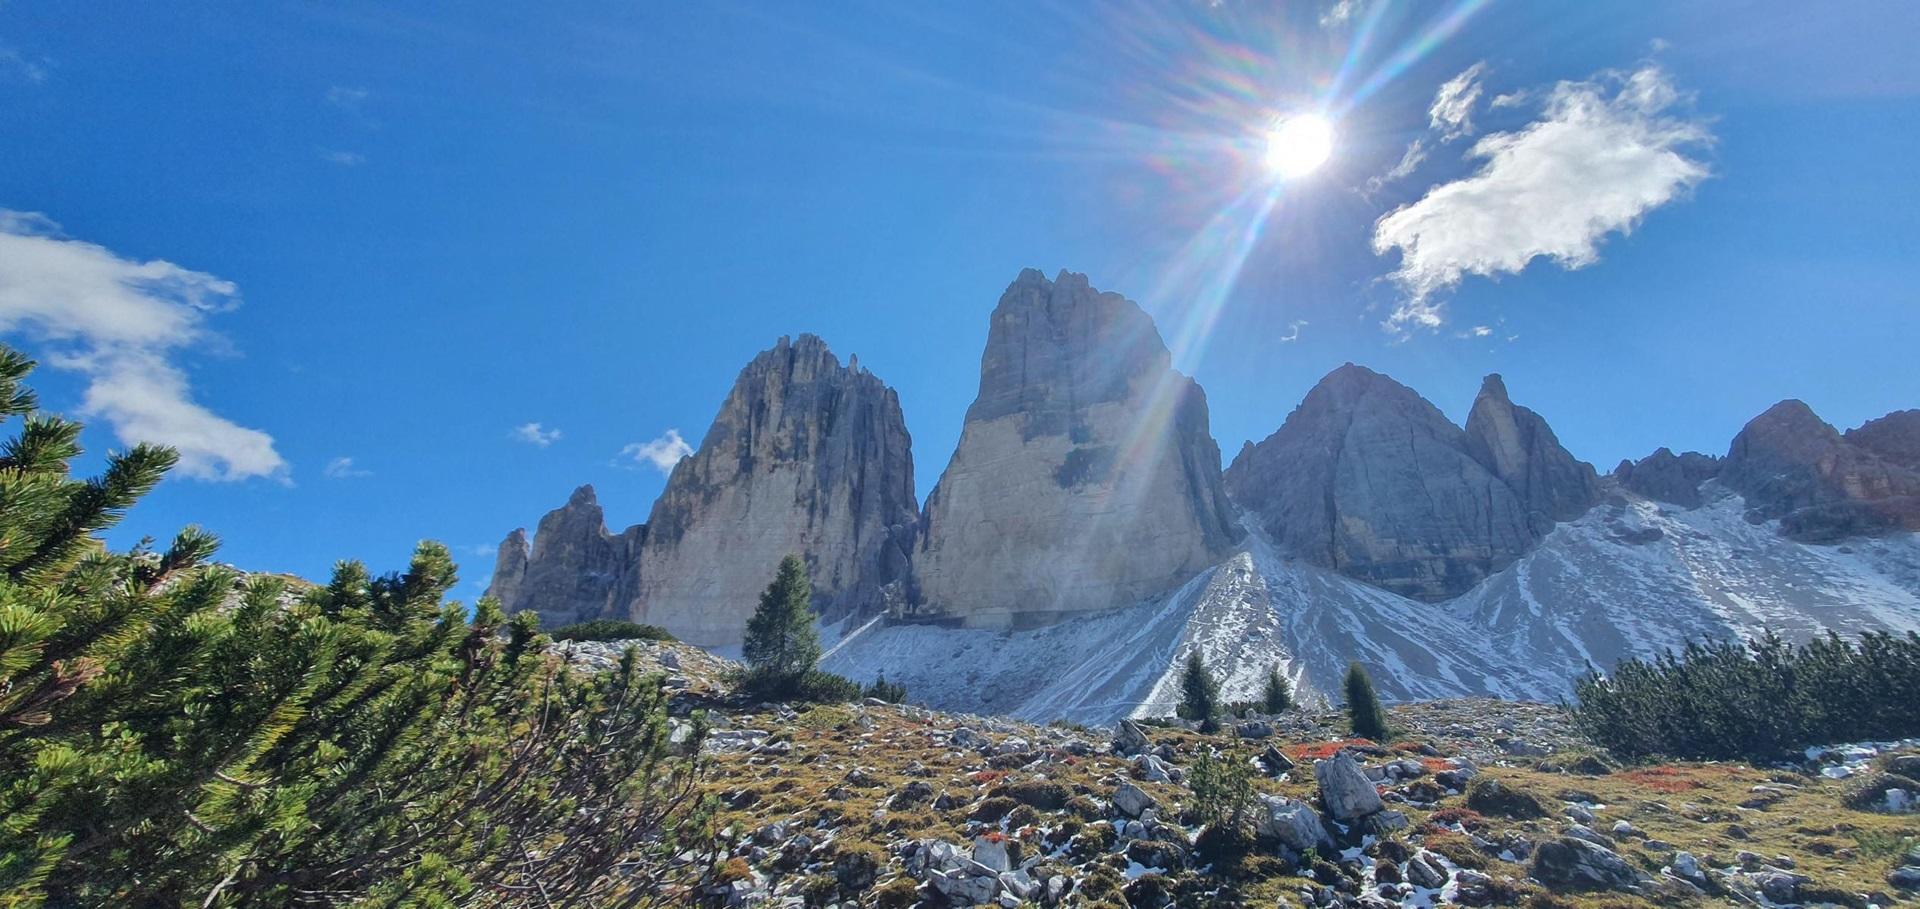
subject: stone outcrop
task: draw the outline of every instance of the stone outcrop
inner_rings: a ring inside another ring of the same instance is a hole
[[[1410,388],[1363,367],[1347,364],[1326,375],[1269,439],[1244,447],[1226,472],[1226,487],[1236,502],[1256,515],[1267,534],[1292,555],[1415,599],[1441,600],[1464,592],[1529,549],[1541,532],[1520,495],[1473,456],[1466,433]],[[1515,468],[1525,477],[1528,447],[1523,445]],[[1533,444],[1533,454],[1552,436],[1546,432]]]
[[[530,546],[524,529],[516,529],[501,544],[493,578],[486,594],[496,597],[510,613],[528,609],[538,612],[544,625],[551,627],[596,618],[624,616],[625,605],[633,590],[635,551],[645,532],[644,527],[634,527],[619,535],[609,534],[592,485],[583,485],[574,491],[565,505],[548,513],[539,522]]]
[[[1719,474],[1722,465],[1718,458],[1696,452],[1677,454],[1664,446],[1638,462],[1623,460],[1612,473],[1613,479],[1626,489],[1651,499],[1692,508],[1697,507],[1703,503],[1701,485]]]
[[[1560,443],[1544,419],[1530,409],[1512,404],[1501,375],[1486,376],[1465,426],[1467,450],[1483,466],[1508,485],[1527,510],[1536,535],[1544,535],[1556,523],[1578,518],[1599,500],[1599,482],[1594,467],[1573,457]]]
[[[900,596],[917,524],[911,446],[896,393],[853,360],[844,366],[819,337],[804,334],[760,354],[743,370],[695,454],[676,465],[649,518],[632,615],[635,620],[660,625],[702,646],[737,643],[760,594],[783,556],[798,552],[806,559],[817,607],[827,619],[881,610],[889,596]]]
[[[676,465],[647,522],[618,535],[608,534],[591,486],[578,489],[568,504],[543,518],[529,548],[523,530],[504,541],[491,590],[511,610],[534,608],[548,624],[611,616],[660,625],[683,639],[706,647],[739,643],[748,616],[782,556],[800,553],[808,563],[816,607],[828,618],[879,611],[892,599],[902,599],[917,518],[910,445],[896,393],[853,361],[844,366],[818,337],[803,335],[760,354],[743,370],[696,453]]]
[[[1910,409],[1891,413],[1844,433],[1843,438],[1848,443],[1872,453],[1889,463],[1910,470],[1920,470],[1920,409]]]
[[[1053,280],[1027,269],[1007,289],[993,312],[977,398],[971,406],[954,456],[928,500],[914,568],[922,611],[983,627],[1002,627],[1132,604],[1173,590],[1231,550],[1239,535],[1221,485],[1218,450],[1210,434],[1206,398],[1197,383],[1172,369],[1170,355],[1147,313],[1118,294],[1095,291],[1083,276],[1063,271]]]
[[[1892,415],[1893,423],[1863,426],[1859,431],[1866,444],[1849,441],[1797,399],[1780,402],[1747,424],[1733,441],[1721,472],[1720,480],[1746,498],[1749,520],[1780,519],[1783,534],[1808,542],[1830,541],[1857,535],[1920,529],[1920,472],[1880,456],[1871,445],[1900,456],[1899,441],[1908,418]]]

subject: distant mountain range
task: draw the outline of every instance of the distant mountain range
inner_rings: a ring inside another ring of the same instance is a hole
[[[1499,375],[1487,376],[1463,428],[1391,377],[1349,363],[1327,375],[1267,440],[1246,444],[1223,472],[1202,388],[1178,371],[1149,316],[1125,297],[1092,289],[1083,275],[1023,271],[994,308],[979,388],[953,457],[923,507],[914,500],[912,449],[896,393],[855,361],[843,365],[817,336],[783,339],[746,366],[695,454],[677,464],[647,523],[611,534],[590,487],[503,543],[490,591],[511,610],[536,609],[548,624],[611,616],[658,624],[703,647],[732,648],[781,555],[803,554],[832,647],[826,666],[861,679],[882,671],[933,706],[1092,721],[1170,710],[1176,666],[1196,647],[1223,673],[1229,696],[1249,695],[1278,664],[1309,697],[1334,690],[1349,659],[1371,666],[1384,696],[1406,698],[1471,694],[1556,698],[1575,673],[1701,638],[1920,628],[1920,411],[1898,411],[1841,434],[1798,401],[1782,401],[1746,425],[1722,457],[1661,450],[1602,475],[1564,449],[1542,416],[1514,403]]]

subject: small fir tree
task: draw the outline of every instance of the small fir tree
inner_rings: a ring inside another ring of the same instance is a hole
[[[1264,712],[1270,715],[1277,715],[1291,708],[1293,701],[1291,686],[1286,678],[1277,666],[1270,671],[1263,690],[1262,705]]]
[[[864,697],[873,698],[891,703],[903,703],[907,695],[907,691],[904,685],[888,682],[882,670],[873,682],[868,685],[863,692]]]
[[[1366,670],[1357,661],[1350,663],[1346,679],[1347,706],[1354,735],[1382,742],[1392,737],[1385,713]]]
[[[762,594],[758,607],[748,621],[744,640],[743,655],[748,666],[750,684],[764,693],[783,695],[795,693],[813,670],[821,654],[811,606],[810,584],[805,565],[799,557],[790,554],[781,561],[774,580]]]
[[[1221,708],[1219,685],[1205,665],[1197,648],[1189,653],[1182,679],[1182,699],[1176,713],[1182,718],[1199,722],[1201,731],[1207,733],[1218,732],[1218,718]]]

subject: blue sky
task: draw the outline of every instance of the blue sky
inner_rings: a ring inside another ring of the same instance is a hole
[[[49,364],[36,377],[47,406],[88,419],[91,456],[144,437],[181,444],[189,461],[111,537],[120,546],[195,521],[225,536],[227,560],[316,576],[343,556],[395,568],[421,537],[452,544],[476,593],[499,538],[594,482],[616,527],[644,520],[678,433],[696,445],[741,364],[783,334],[813,331],[900,390],[924,495],[950,455],[974,388],[991,305],[1022,267],[1074,270],[1145,305],[1210,397],[1214,432],[1226,454],[1273,431],[1317,378],[1349,359],[1391,373],[1461,420],[1483,373],[1502,371],[1516,400],[1544,413],[1571,450],[1605,469],[1661,445],[1719,453],[1744,422],[1781,397],[1800,397],[1840,427],[1920,402],[1913,352],[1920,337],[1920,182],[1911,173],[1920,127],[1920,6],[1864,3],[1256,3],[678,4],[552,3],[480,10],[434,3],[72,4],[11,0],[0,17],[0,332]],[[1303,112],[1327,112],[1338,134],[1332,158],[1312,175],[1280,182],[1259,163],[1272,122]]]

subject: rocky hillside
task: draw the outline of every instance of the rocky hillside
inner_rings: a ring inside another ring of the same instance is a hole
[[[1920,888],[1920,822],[1887,782],[1920,764],[1920,741],[1896,747],[1814,749],[1805,763],[1782,767],[1673,763],[1621,768],[1597,755],[1554,706],[1482,700],[1409,703],[1389,709],[1398,736],[1389,744],[1349,738],[1340,716],[1313,710],[1244,718],[1213,736],[1178,725],[1048,726],[874,702],[813,707],[732,700],[695,653],[650,643],[644,657],[663,667],[686,704],[710,709],[708,789],[722,804],[723,873],[704,895],[715,905],[908,906],[1529,906],[1892,905]],[[1245,769],[1252,783],[1251,841],[1203,836],[1198,792],[1203,757]]]
[[[1166,593],[1228,552],[1239,532],[1221,485],[1219,452],[1210,433],[1205,395],[1194,381],[1170,368],[1170,355],[1149,317],[1130,300],[1090,288],[1085,276],[1063,272],[1052,281],[1028,269],[1005,291],[993,313],[977,397],[970,407],[955,456],[927,500],[924,534],[914,558],[921,613],[954,618],[974,627],[1030,624],[1129,604]]]

